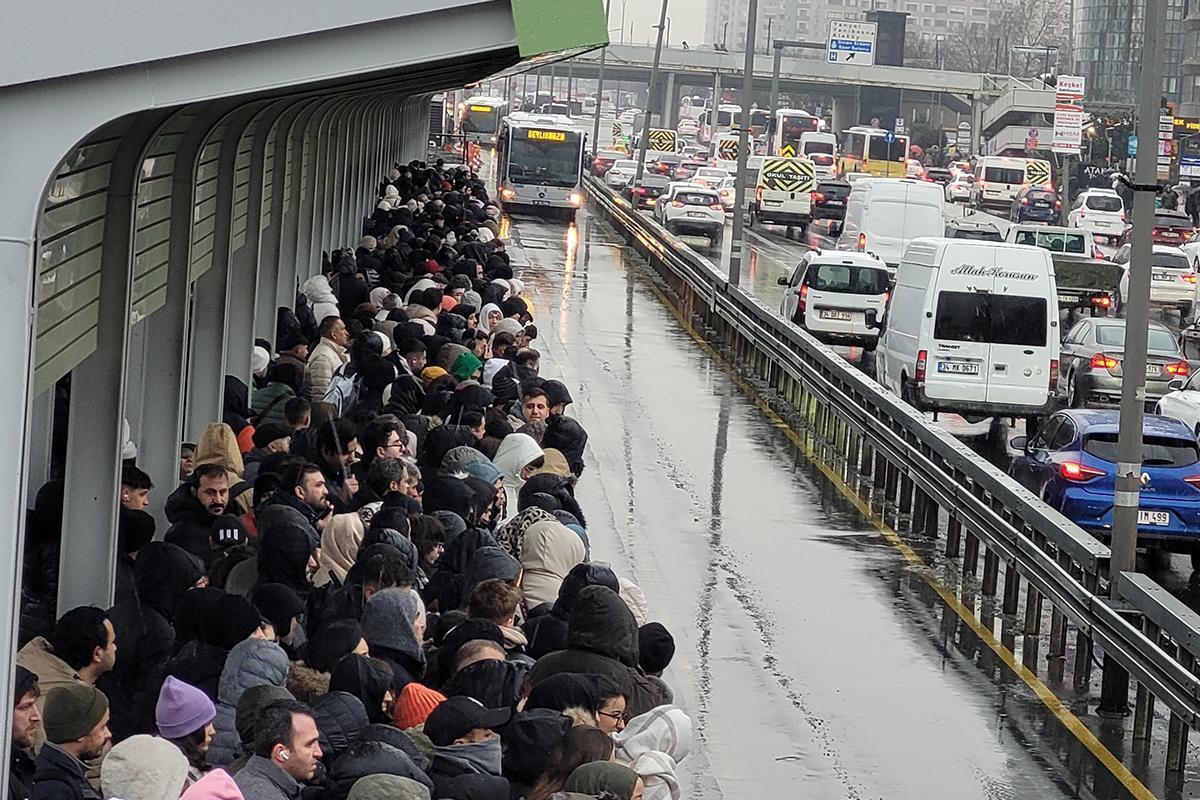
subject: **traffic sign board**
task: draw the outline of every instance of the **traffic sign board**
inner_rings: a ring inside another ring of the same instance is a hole
[[[858,66],[870,66],[874,64],[877,24],[873,22],[838,20],[831,20],[827,45],[827,62],[837,64],[848,64]]]
[[[895,133],[891,131],[887,131],[884,136],[885,143],[891,144],[895,141],[896,137]]]
[[[1053,152],[1072,154],[1078,154],[1081,146],[1081,135],[1083,124],[1083,111],[1082,102],[1084,97],[1085,81],[1084,77],[1061,75],[1057,79],[1052,147]]]

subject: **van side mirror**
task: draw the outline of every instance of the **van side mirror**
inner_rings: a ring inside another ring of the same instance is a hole
[[[1010,446],[1015,450],[1022,451],[1026,451],[1028,447],[1028,437],[1023,435],[1021,436],[1017,436],[1010,440]]]
[[[777,280],[777,284],[781,286],[787,286],[789,283],[789,279],[787,275],[783,275],[785,276],[780,276]]]

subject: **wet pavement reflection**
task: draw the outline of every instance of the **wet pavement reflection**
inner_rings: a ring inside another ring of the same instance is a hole
[[[641,259],[585,208],[576,225],[529,219],[513,220],[511,253],[532,299],[544,375],[564,380],[577,400],[570,410],[589,432],[588,464],[577,491],[588,517],[594,557],[611,561],[643,586],[652,616],[674,632],[679,649],[667,678],[695,722],[698,742],[683,765],[692,798],[812,797],[817,798],[1047,798],[1076,796],[1074,780],[1046,736],[1055,736],[1033,694],[998,663],[926,581],[935,554],[914,547],[930,566],[909,563],[757,406],[660,301]],[[767,241],[753,255],[749,283],[768,306],[776,278],[794,263],[796,247]]]

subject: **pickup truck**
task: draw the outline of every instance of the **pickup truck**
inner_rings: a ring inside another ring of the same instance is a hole
[[[1010,225],[1005,236],[1006,242],[1036,246],[1050,251],[1055,271],[1059,305],[1060,309],[1086,311],[1093,315],[1107,315],[1114,307],[1114,301],[1124,269],[1121,265],[1102,259],[1090,233],[1082,229],[1022,223]]]

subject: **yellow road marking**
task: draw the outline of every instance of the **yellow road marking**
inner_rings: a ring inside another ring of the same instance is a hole
[[[1053,692],[1038,676],[1016,660],[1012,652],[1000,642],[994,636],[956,596],[932,577],[927,564],[898,534],[863,501],[861,497],[821,460],[803,438],[767,404],[751,384],[741,377],[731,364],[695,331],[691,324],[675,308],[659,287],[650,280],[650,289],[687,332],[764,414],[772,424],[787,436],[858,511],[878,530],[885,540],[899,551],[911,564],[924,568],[917,573],[996,655],[999,659],[1027,685],[1045,706],[1137,800],[1155,800],[1156,796],[1132,773],[1126,765],[1106,748],[1085,724],[1065,706]]]

